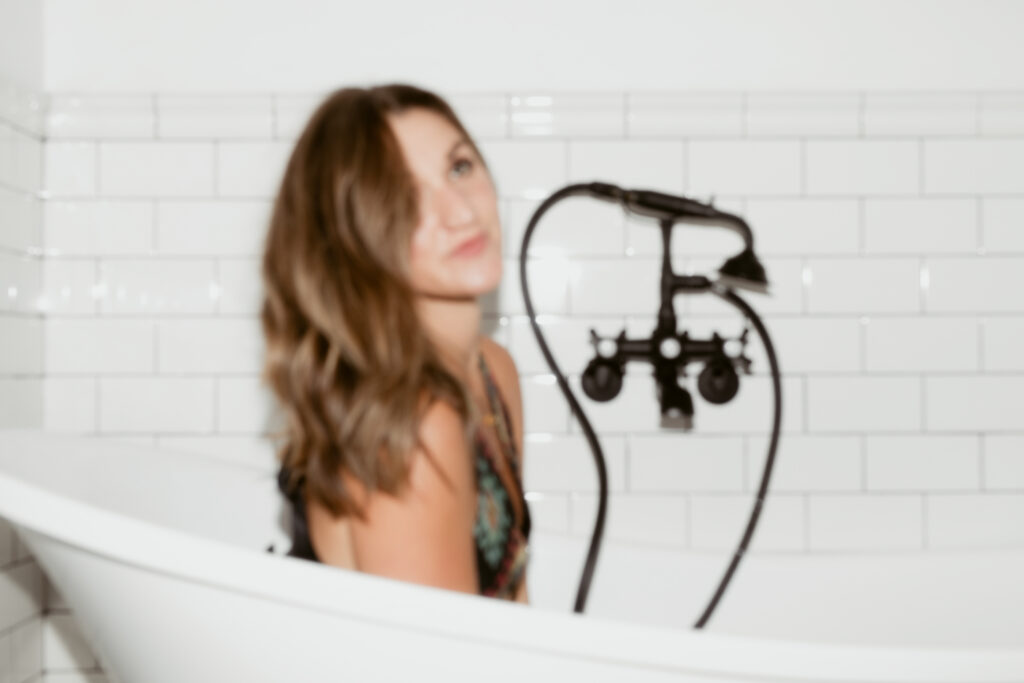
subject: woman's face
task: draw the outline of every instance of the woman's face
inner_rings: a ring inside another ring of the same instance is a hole
[[[446,298],[475,298],[494,289],[498,285],[502,273],[500,221],[495,187],[481,160],[458,130],[441,115],[423,107],[413,107],[399,114],[389,114],[389,121],[400,143],[407,164],[415,179],[419,196],[420,220],[413,233],[410,246],[410,262],[412,283],[416,291],[425,295]]]

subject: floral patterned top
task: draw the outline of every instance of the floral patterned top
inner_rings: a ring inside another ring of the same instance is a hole
[[[501,454],[494,453],[479,430],[477,434],[475,468],[478,493],[478,507],[474,530],[481,595],[513,600],[524,578],[529,552],[528,540],[531,524],[529,511],[521,486],[521,479],[511,432],[511,422],[506,405],[500,395],[481,353],[479,363],[487,391],[493,417],[502,450]],[[504,458],[513,480],[513,490],[509,490],[499,475],[496,465],[498,456]],[[516,496],[519,505],[514,504],[511,496]],[[522,515],[516,514],[517,506]]]

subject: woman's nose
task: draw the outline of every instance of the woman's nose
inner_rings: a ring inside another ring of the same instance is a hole
[[[436,191],[435,199],[440,215],[441,222],[447,227],[459,227],[472,220],[474,216],[473,207],[461,191],[449,186],[443,186]]]

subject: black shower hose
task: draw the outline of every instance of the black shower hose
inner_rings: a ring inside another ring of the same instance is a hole
[[[545,358],[581,427],[592,451],[598,476],[599,498],[596,517],[573,611],[582,614],[587,599],[603,535],[607,506],[608,491],[607,470],[602,450],[592,427],[557,364],[536,321],[536,315],[529,292],[526,269],[528,245],[539,219],[552,205],[570,196],[587,195],[587,185],[570,185],[554,193],[538,206],[526,227],[520,251],[520,280],[523,297],[532,328]],[[712,598],[693,628],[703,628],[719,602],[750,542],[764,503],[773,466],[781,427],[781,380],[776,354],[766,329],[757,313],[731,289],[713,282],[710,291],[737,307],[754,325],[763,343],[770,365],[773,383],[774,407],[772,431],[761,481],[747,525],[739,544]]]

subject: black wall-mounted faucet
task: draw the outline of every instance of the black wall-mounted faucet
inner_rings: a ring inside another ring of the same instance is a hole
[[[718,404],[729,402],[739,391],[738,367],[748,375],[751,360],[744,355],[749,328],[738,337],[742,350],[734,357],[725,352],[726,339],[714,332],[709,340],[691,339],[687,331],[678,332],[673,300],[676,293],[713,293],[739,308],[756,329],[764,344],[772,374],[775,404],[771,439],[759,489],[745,532],[714,595],[694,628],[703,628],[720,599],[750,541],[766,495],[781,428],[781,376],[771,340],[759,316],[733,289],[740,288],[767,294],[769,290],[765,270],[753,251],[753,234],[743,218],[689,198],[647,190],[628,190],[603,182],[572,184],[552,194],[540,204],[526,227],[520,252],[520,281],[531,324],[541,350],[580,425],[594,455],[599,487],[598,507],[592,536],[573,611],[582,613],[595,567],[606,515],[608,494],[607,469],[598,439],[543,338],[530,298],[526,269],[526,259],[530,238],[541,216],[555,203],[570,196],[587,196],[620,204],[626,212],[656,220],[661,228],[663,251],[658,321],[649,339],[627,339],[623,330],[617,337],[600,338],[592,328],[590,332],[596,355],[582,372],[581,383],[585,393],[595,401],[610,401],[620,393],[627,360],[645,360],[654,366],[663,425],[679,423],[688,428],[692,426],[693,402],[690,392],[678,383],[678,374],[689,362],[701,361],[705,363],[697,382],[700,393],[707,401]],[[724,262],[714,280],[704,275],[677,275],[671,268],[671,235],[675,223],[684,222],[732,229],[743,238],[744,250]]]

